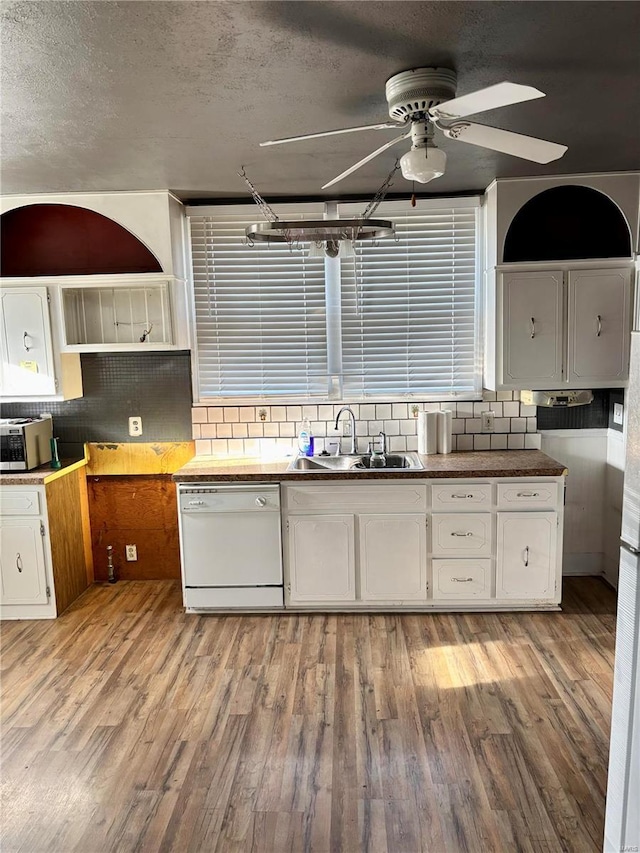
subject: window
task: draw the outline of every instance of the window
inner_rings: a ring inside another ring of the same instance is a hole
[[[199,400],[301,399],[368,399],[473,397],[481,392],[479,281],[479,202],[477,198],[422,200],[414,211],[406,201],[383,202],[374,215],[394,222],[396,238],[355,244],[355,259],[308,258],[307,248],[279,244],[247,246],[244,227],[261,217],[251,206],[190,208],[197,348],[195,368]],[[323,205],[294,205],[275,209],[281,219],[322,218]],[[363,205],[339,205],[339,215],[345,218],[362,214]]]

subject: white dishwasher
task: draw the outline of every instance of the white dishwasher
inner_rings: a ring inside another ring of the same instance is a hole
[[[178,487],[180,541],[184,603],[187,611],[202,611],[239,608],[283,607],[283,587],[279,484],[221,485],[209,483],[183,484]]]

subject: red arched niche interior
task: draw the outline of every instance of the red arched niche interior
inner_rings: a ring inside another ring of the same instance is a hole
[[[5,277],[25,277],[53,275],[115,274],[163,272],[157,259],[139,239],[121,225],[101,214],[85,208],[60,204],[34,204],[13,209],[0,216],[1,275]]]

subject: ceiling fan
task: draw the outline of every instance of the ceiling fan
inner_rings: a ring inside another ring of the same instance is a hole
[[[411,149],[400,158],[400,165],[403,176],[409,180],[426,183],[443,175],[446,167],[447,154],[434,144],[434,133],[436,128],[450,138],[543,164],[560,158],[567,150],[567,146],[463,120],[466,116],[525,101],[545,97],[544,93],[533,87],[509,82],[503,82],[456,98],[457,75],[454,71],[444,68],[423,67],[404,71],[390,77],[386,83],[386,93],[391,121],[260,142],[261,147],[366,130],[403,129],[402,134],[381,146],[323,186],[323,190],[337,183],[397,143],[411,138]]]

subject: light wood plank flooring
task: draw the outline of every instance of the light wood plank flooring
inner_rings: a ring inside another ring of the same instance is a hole
[[[567,580],[564,613],[540,614],[188,616],[182,612],[179,587],[172,581],[128,582],[90,588],[58,621],[2,624],[2,853],[168,851],[381,853],[395,851],[442,853],[504,851],[601,851],[614,648],[614,594],[596,578]]]

